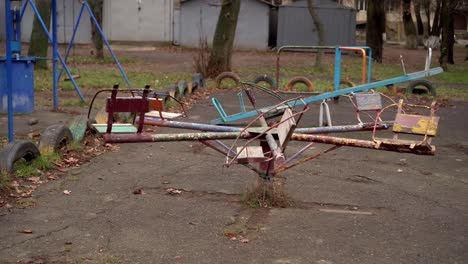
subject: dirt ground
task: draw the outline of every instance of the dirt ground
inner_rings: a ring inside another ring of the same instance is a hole
[[[438,112],[441,118],[438,134],[433,142],[437,148],[435,156],[425,156],[347,147],[343,147],[283,173],[286,180],[286,190],[296,202],[291,208],[251,208],[242,203],[242,195],[258,179],[255,174],[243,167],[222,167],[226,157],[196,142],[122,144],[118,152],[109,152],[93,159],[89,163],[64,173],[62,178],[41,186],[30,200],[31,208],[0,208],[0,263],[303,263],[326,264],[351,263],[468,263],[467,246],[468,148],[467,131],[468,103],[455,101],[444,105]],[[17,116],[15,120],[21,133],[26,134],[50,123],[68,122],[74,113],[52,112],[42,108],[32,115]],[[168,55],[163,51],[154,52],[155,70],[190,70],[188,63],[190,52],[175,51]],[[197,102],[189,111],[186,121],[206,123],[218,115],[207,97]],[[357,124],[352,106],[344,99],[338,104],[330,104],[334,124]],[[236,67],[260,65],[275,57],[261,53],[241,52],[234,60]],[[239,110],[234,91],[219,91],[214,94],[230,114]],[[318,104],[314,104],[299,126],[315,126],[318,119]],[[370,132],[361,132],[342,135],[370,139]],[[270,105],[272,99],[258,94],[259,104]],[[32,117],[40,119],[37,127],[27,126],[27,120]],[[292,141],[288,153],[293,153],[303,145]],[[6,133],[5,118],[4,114],[0,119],[2,133]],[[320,151],[326,147],[317,143],[311,151]],[[155,133],[176,132],[171,129],[156,129]],[[180,194],[168,194],[168,189],[180,190]],[[414,52],[415,59],[422,62],[424,57]],[[19,230],[32,230],[31,234],[20,233]],[[235,240],[229,237],[232,233],[237,234]],[[391,132],[384,132],[383,136],[390,136]],[[305,60],[299,56],[293,60]]]

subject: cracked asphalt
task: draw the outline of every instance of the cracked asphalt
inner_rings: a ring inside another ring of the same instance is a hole
[[[438,113],[441,117],[438,135],[433,141],[437,148],[436,157],[347,147],[342,147],[283,173],[286,180],[286,190],[299,205],[289,208],[253,209],[241,204],[242,194],[258,179],[255,174],[242,166],[222,167],[226,157],[196,142],[122,144],[119,152],[110,152],[98,157],[67,176],[42,186],[34,194],[35,207],[2,212],[0,218],[0,263],[93,263],[111,255],[122,263],[311,263],[322,264],[355,263],[468,263],[467,223],[468,219],[468,147],[467,132],[468,102],[455,102],[450,106],[442,108]],[[330,103],[334,124],[357,124],[351,104],[342,99],[339,104]],[[192,122],[206,122],[217,116],[214,107],[205,99],[198,102],[189,112],[188,120]],[[215,93],[229,114],[239,111],[234,91]],[[300,126],[316,126],[318,118],[318,104],[314,104],[301,122]],[[249,240],[246,244],[226,237],[226,230],[238,227]],[[370,132],[349,133],[353,137],[370,139]],[[294,153],[302,144],[292,141],[288,153]],[[181,190],[181,195],[169,195],[165,192],[170,188]],[[259,104],[271,104],[270,99],[259,96]],[[31,235],[16,232],[24,229],[34,230]],[[311,151],[323,150],[326,146],[317,144]],[[64,195],[62,190],[71,190],[71,195]],[[157,128],[156,132],[176,131]],[[141,188],[142,194],[132,194]]]

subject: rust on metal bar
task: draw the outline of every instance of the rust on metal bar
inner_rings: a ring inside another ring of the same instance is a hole
[[[192,141],[205,140],[228,139],[233,139],[240,138],[245,139],[251,137],[249,134],[245,134],[236,132],[206,132],[204,133],[190,133],[168,134],[150,134],[146,133],[124,134],[112,134],[108,133],[104,135],[105,142],[110,143],[128,143],[151,142],[159,142],[182,141]]]
[[[344,138],[335,137],[319,135],[293,134],[291,138],[292,140],[313,142],[320,143],[330,144],[342,146],[347,146],[364,148],[384,150],[392,151],[413,153],[425,155],[435,155],[435,147],[427,144],[414,146],[410,145],[405,141],[388,144],[384,142]]]

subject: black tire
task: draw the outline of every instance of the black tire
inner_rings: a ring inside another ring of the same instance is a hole
[[[236,84],[236,87],[239,87],[240,83],[240,78],[236,73],[230,72],[223,72],[217,76],[216,79],[216,86],[217,88],[221,88],[221,82],[225,79],[229,79],[233,80]]]
[[[33,142],[24,140],[20,140],[13,143],[9,145],[4,149],[0,153],[0,172],[5,172],[9,173],[13,171],[14,165],[15,162],[21,159],[23,159],[29,162],[41,155],[40,154],[40,151]]]
[[[206,82],[202,74],[200,73],[196,73],[192,75],[192,92],[196,92],[194,91],[198,89],[202,89],[206,88]]]
[[[38,148],[42,154],[50,154],[58,151],[62,147],[67,145],[73,141],[73,136],[69,128],[63,125],[58,124],[56,125],[52,125],[46,128],[41,135],[39,140],[39,144]]]
[[[184,80],[179,80],[177,84],[177,88],[179,92],[179,94],[183,97],[187,96],[189,93],[188,87],[186,81]]]
[[[270,87],[270,89],[275,90],[277,89],[277,84],[275,80],[271,77],[267,75],[258,75],[253,81],[253,83],[257,84],[261,82],[267,82]]]
[[[312,81],[305,77],[299,76],[300,77],[295,77],[289,80],[287,84],[285,85],[285,89],[288,91],[293,91],[296,84],[301,83],[307,86],[308,90],[308,92],[313,92],[314,90],[314,86],[312,82]]]
[[[175,102],[174,98],[178,100],[181,98],[179,96],[180,94],[176,85],[170,85],[163,89],[164,94],[165,93],[167,93],[167,96],[165,96],[163,101],[165,105],[165,107],[167,107],[175,103]]]
[[[430,81],[424,80],[416,80],[410,82],[406,89],[406,93],[411,94],[413,94],[415,89],[418,90],[425,90],[430,94],[435,97],[436,95],[436,90],[432,83]]]

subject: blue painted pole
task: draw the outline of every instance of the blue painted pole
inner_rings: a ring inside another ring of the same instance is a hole
[[[74,26],[72,35],[66,51],[64,58],[65,62],[67,61],[69,54],[73,45],[73,44],[81,19],[84,9],[84,5],[81,5],[80,11]],[[58,75],[58,79],[59,81],[63,72],[63,68]]]
[[[82,3],[87,9],[89,14],[95,25],[97,30],[98,30],[102,37],[103,41],[107,47],[112,56],[114,61],[119,69],[129,88],[131,86],[130,82],[126,74],[118,60],[109,43],[103,31],[95,17],[93,12],[90,7],[87,1],[88,0],[83,0]]]
[[[368,75],[367,73],[368,83],[372,82],[371,81],[371,72],[372,56],[372,50],[369,46],[368,52],[369,50],[368,59]]]
[[[54,110],[58,110],[58,90],[57,59],[57,9],[56,0],[52,0],[52,49],[53,53],[52,57],[53,69],[53,108]]]
[[[338,45],[335,48],[335,56],[334,75],[334,89],[335,91],[339,90],[340,81],[341,69],[341,51]]]
[[[5,0],[5,16],[6,24],[5,22],[6,34],[6,78],[7,88],[6,86],[7,94],[7,101],[8,107],[7,105],[8,121],[8,140],[10,143],[14,141],[13,124],[13,106],[12,75],[12,58],[11,43],[12,39],[13,29],[11,14],[11,5],[10,0]]]
[[[26,9],[29,2],[29,0],[27,1],[25,1],[22,6],[20,14],[20,17],[19,19],[21,22]]]
[[[63,58],[57,49],[55,49],[56,55],[60,61],[75,89],[79,96],[82,101],[85,101],[84,97],[79,88]],[[52,42],[53,44],[53,39],[48,30],[34,3],[33,4],[32,0],[28,0],[32,8],[35,13],[37,18],[39,21],[44,32],[48,38],[51,44]]]

